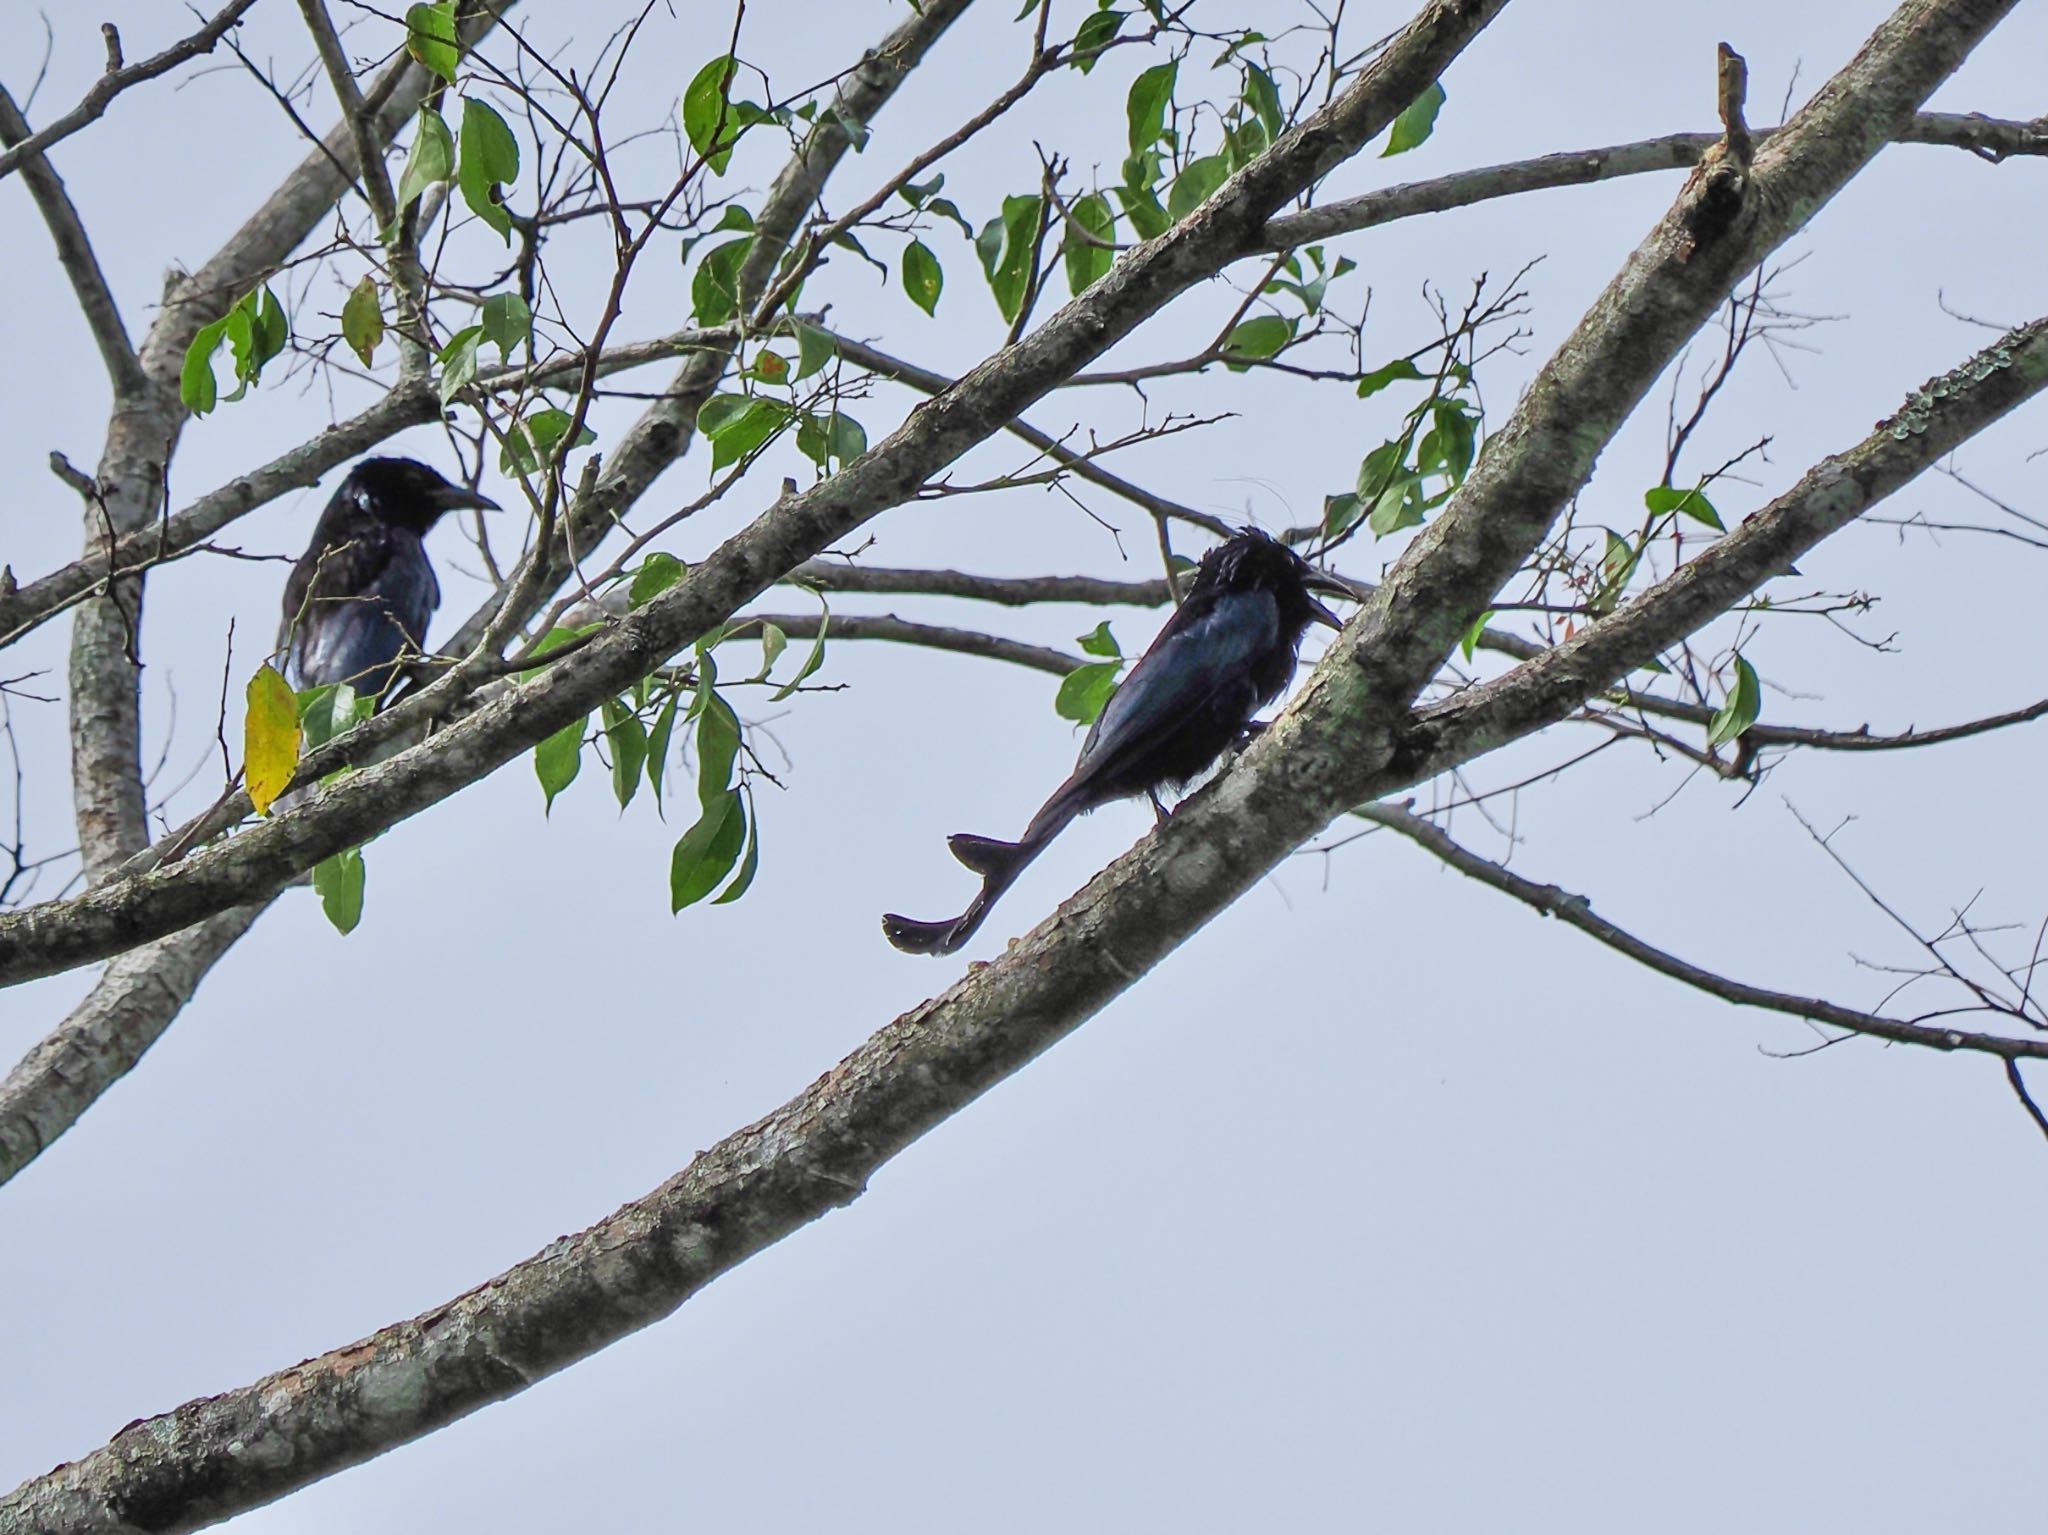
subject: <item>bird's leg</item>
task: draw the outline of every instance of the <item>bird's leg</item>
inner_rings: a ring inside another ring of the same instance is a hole
[[[1160,799],[1156,788],[1147,790],[1147,796],[1155,813],[1156,825],[1163,826],[1169,818],[1169,812],[1164,806]]]

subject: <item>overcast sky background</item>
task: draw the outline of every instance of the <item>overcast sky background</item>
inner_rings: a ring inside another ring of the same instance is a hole
[[[1855,1042],[1795,1061],[1810,1031],[1686,992],[1452,874],[1391,836],[1287,865],[1076,1036],[885,1168],[859,1202],[756,1258],[659,1325],[517,1398],[235,1523],[256,1532],[764,1529],[1318,1528],[1999,1531],[2039,1527],[2047,1149],[1990,1062]],[[962,971],[889,950],[877,914],[955,911],[971,883],[943,848],[951,830],[1012,834],[1072,760],[1049,677],[947,655],[841,643],[814,694],[774,718],[788,792],[764,791],[761,879],[742,903],[668,916],[666,828],[643,797],[621,818],[594,761],[548,819],[525,761],[374,843],[363,926],[343,940],[298,890],[263,919],[144,1062],[0,1198],[0,1487],[96,1447],[128,1421],[237,1384],[431,1307],[647,1190]],[[1876,887],[1930,929],[1980,891],[1983,918],[2032,926],[2048,911],[2035,730],[1926,753],[1788,759],[1757,793],[1702,778],[1653,816],[1685,769],[1617,750],[1516,803],[1514,864],[1686,956],[1751,980],[1870,1006],[1909,950],[1791,819],[1856,820],[1838,844]],[[1831,316],[1786,380],[1758,356],[1687,460],[1696,473],[1771,432],[1771,461],[1715,499],[1743,516],[1987,339],[1938,304],[2012,324],[2042,310],[2048,164],[1893,148],[1789,246],[1788,307]],[[1712,126],[1714,43],[1747,54],[1756,122],[1822,83],[1890,9],[1868,0],[1678,6],[1520,1],[1453,67],[1435,138],[1411,156],[1344,165],[1324,198],[1491,162]],[[2043,693],[2042,554],[2005,541],[1858,527],[1802,563],[1808,585],[1881,593],[1859,633],[1899,638],[1879,655],[1814,619],[1774,621],[1752,645],[1773,720],[1898,730],[2019,706]],[[56,155],[138,337],[169,262],[200,262],[302,153],[267,95],[231,67],[137,90]],[[1483,375],[1496,422],[1677,190],[1667,174],[1501,202],[1340,241],[1362,268],[1331,296],[1353,311],[1371,284],[1373,361],[1428,339],[1418,285],[1508,273],[1536,256],[1528,347]],[[18,177],[0,187],[9,276],[2,555],[24,581],[76,554],[76,500],[43,467],[53,447],[90,466],[105,426],[104,378]],[[1335,387],[1224,375],[1159,387],[1154,406],[1240,413],[1116,465],[1165,495],[1274,527],[1314,515],[1401,408]],[[271,640],[283,565],[192,559],[150,581],[145,697],[178,819],[218,792],[212,728],[230,614],[236,692]],[[1031,490],[901,509],[875,523],[875,562],[1149,577],[1150,525],[1084,486],[1133,558],[1062,496]],[[993,0],[953,29],[832,184],[842,209],[1016,77],[1029,33]],[[1133,49],[1084,80],[1064,74],[945,171],[975,222],[1037,178],[1034,136],[1115,178]],[[847,260],[807,292],[848,328],[927,365],[959,371],[1000,341],[999,319],[963,240],[936,231],[948,284],[934,323]],[[172,478],[178,506],[369,398],[272,384],[188,429]],[[740,46],[785,91],[840,70],[906,12],[902,3],[758,0]],[[139,59],[188,26],[177,7],[106,0],[51,9],[58,42],[33,120],[73,103],[101,66],[101,18]],[[1145,830],[1142,804],[1078,824],[1008,898],[967,958],[989,958]],[[729,11],[682,1],[650,24],[612,112],[651,127],[726,33]],[[2015,118],[2041,113],[2048,7],[2025,6],[1934,103]],[[2048,508],[2048,418],[2036,404],[1966,450],[1964,472],[2036,513]],[[1065,644],[1103,616],[1135,654],[1158,614],[842,601]],[[17,704],[35,848],[70,844],[62,708]],[[1662,462],[1662,392],[1604,457],[1581,517],[1628,524]],[[1198,349],[1234,299],[1220,284],[1189,296],[1114,354],[1135,363]],[[18,989],[0,1003],[0,1051],[18,1057],[90,984],[81,973]],[[335,477],[237,524],[228,542],[296,555]],[[521,25],[586,59],[624,5],[528,3]],[[625,316],[634,336],[684,321],[688,272],[652,256]],[[664,542],[693,559],[803,466],[790,451],[731,504]],[[244,46],[292,74],[311,56],[294,6],[257,6]],[[1034,409],[1047,429],[1129,430],[1138,402],[1096,392]],[[479,600],[474,559],[453,527],[436,532],[446,634]],[[0,0],[17,96],[32,76],[42,26],[28,0]],[[1563,733],[1478,771],[1496,784],[1593,741]],[[1966,516],[1980,509],[1931,476],[1885,510]],[[594,295],[596,252],[550,249],[558,288]],[[0,668],[62,667],[66,625],[51,624]],[[694,454],[643,505],[666,511],[703,489]],[[877,440],[910,398],[886,389],[854,409]],[[1409,11],[1352,5],[1358,46]],[[1013,441],[968,460],[984,475],[1024,462]],[[1394,551],[1358,543],[1343,568],[1370,577]],[[1493,857],[1507,845],[1469,815],[1458,832]],[[446,466],[446,444],[422,430],[401,445]],[[1218,26],[1265,7],[1206,0]],[[762,186],[775,154],[733,172]]]

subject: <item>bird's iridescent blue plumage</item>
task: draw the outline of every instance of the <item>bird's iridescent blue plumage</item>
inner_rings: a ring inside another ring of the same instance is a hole
[[[343,481],[321,514],[308,548],[287,580],[279,644],[290,680],[299,688],[346,682],[362,695],[381,699],[395,683],[403,658],[423,651],[426,631],[441,596],[423,538],[442,514],[457,507],[490,507],[495,504],[410,459],[372,458],[360,462]]]
[[[963,833],[948,840],[954,855],[983,878],[983,888],[961,917],[935,923],[885,915],[883,927],[891,943],[907,952],[951,953],[968,941],[1000,894],[1075,815],[1120,798],[1156,792],[1194,779],[1246,733],[1257,710],[1279,696],[1293,673],[1299,642],[1311,621],[1338,626],[1339,620],[1310,595],[1311,588],[1342,589],[1291,550],[1258,530],[1246,530],[1205,557],[1187,596],[1111,698],[1084,741],[1075,768],[1014,843]]]

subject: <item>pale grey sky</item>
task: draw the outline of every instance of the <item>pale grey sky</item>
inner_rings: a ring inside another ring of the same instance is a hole
[[[2020,1531],[2040,1524],[2042,1202],[2048,1150],[1988,1062],[1855,1042],[1797,1061],[1807,1029],[1689,994],[1379,836],[1284,868],[1072,1039],[890,1165],[859,1202],[748,1263],[664,1322],[517,1398],[234,1524],[237,1531],[906,1530],[1373,1528],[1430,1531]],[[430,1307],[642,1193],[961,971],[889,950],[880,911],[942,912],[965,894],[945,833],[1013,830],[1072,760],[1047,677],[953,657],[842,643],[818,694],[773,721],[789,792],[764,796],[762,875],[744,902],[668,916],[666,829],[642,799],[623,818],[590,768],[545,821],[530,767],[520,763],[372,845],[366,919],[342,940],[298,891],[262,920],[133,1075],[0,1195],[0,1488],[96,1447],[127,1421],[236,1384]],[[1756,794],[1701,779],[1650,818],[1684,769],[1620,750],[1518,800],[1514,862],[1680,953],[1756,981],[1872,1005],[1903,945],[1790,818],[1857,819],[1839,844],[1877,887],[1931,927],[1980,891],[1986,919],[2035,924],[2048,909],[2034,730],[1923,754],[1788,759]],[[1985,339],[1938,304],[2011,324],[2042,310],[2048,164],[1893,148],[1792,243],[1787,306],[1830,317],[1783,377],[1756,358],[1689,460],[1703,470],[1768,431],[1771,462],[1716,500],[1740,517]],[[1890,8],[1879,0],[1672,6],[1519,0],[1450,73],[1436,136],[1415,154],[1345,165],[1324,195],[1711,124],[1714,43],[1747,54],[1756,121],[1825,80]],[[1801,564],[1810,584],[1882,595],[1857,631],[1898,645],[1877,655],[1816,620],[1778,620],[1754,646],[1770,717],[1853,728],[1948,722],[2039,697],[2044,554],[1999,541],[1854,528]],[[138,334],[167,262],[201,260],[301,151],[245,76],[139,90],[56,155]],[[1368,350],[1394,356],[1428,337],[1418,292],[1530,261],[1531,341],[1483,379],[1496,420],[1673,195],[1670,174],[1522,198],[1352,236],[1347,308],[1374,289]],[[75,500],[42,467],[51,448],[94,460],[106,388],[18,178],[0,186],[8,263],[5,559],[26,579],[75,553]],[[1130,455],[1124,471],[1184,501],[1274,525],[1311,516],[1387,425],[1343,388],[1207,377],[1158,387],[1154,409],[1236,410],[1235,419]],[[240,678],[270,642],[283,566],[194,559],[152,579],[146,637],[150,741],[176,724],[166,781],[201,766],[176,808],[205,804],[227,617]],[[877,561],[1148,576],[1149,528],[1125,506],[1079,491],[1126,534],[1132,563],[1065,498],[1034,492],[905,508],[877,523]],[[1027,38],[993,0],[956,27],[833,183],[842,208],[1015,77]],[[1058,82],[946,172],[970,219],[1036,178],[1033,136],[1115,172],[1129,54]],[[964,368],[1000,338],[965,244],[938,233],[949,284],[934,323],[847,261],[813,287],[848,327],[933,367]],[[173,474],[178,505],[329,420],[326,395],[270,386],[190,428]],[[843,68],[904,6],[757,0],[741,48],[787,88]],[[1144,830],[1142,804],[1081,822],[1011,894],[968,957],[991,956]],[[614,112],[651,125],[724,35],[726,9],[685,2],[653,21]],[[2037,116],[2048,7],[2024,6],[1934,105]],[[1967,450],[1965,471],[2036,512],[2048,498],[2048,419],[2036,404]],[[1064,644],[1105,615],[1134,652],[1158,616],[844,599]],[[1605,456],[1581,515],[1629,521],[1662,464],[1662,393]],[[39,846],[67,838],[61,710],[17,705]],[[1132,362],[1181,355],[1206,342],[1230,293],[1194,293],[1116,354]],[[102,62],[96,29],[65,5],[38,120],[78,97]],[[12,1060],[58,1020],[87,975],[20,988],[0,1003],[0,1047]],[[249,550],[295,554],[333,478],[231,530]],[[636,336],[679,323],[688,275],[669,258],[635,284],[626,321]],[[626,6],[531,3],[524,24],[588,50]],[[289,71],[310,55],[294,7],[258,5],[245,46]],[[1045,427],[1130,428],[1135,401],[1061,397],[1031,413]],[[137,58],[187,23],[172,7],[103,0]],[[454,530],[437,533],[447,632],[480,593]],[[42,31],[28,0],[0,0],[19,91]],[[1497,784],[1592,741],[1559,734],[1481,768]],[[1885,510],[1964,513],[1970,503],[1931,476]],[[690,558],[756,503],[747,499],[668,542]],[[679,505],[705,483],[694,456],[648,502]],[[1387,4],[1351,8],[1360,43],[1406,18]],[[63,624],[20,649],[62,678]],[[887,390],[860,410],[873,438],[904,406]],[[1494,857],[1506,844],[1469,816],[1459,832]]]

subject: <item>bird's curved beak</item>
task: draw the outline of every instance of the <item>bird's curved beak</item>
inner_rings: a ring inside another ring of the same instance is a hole
[[[446,510],[471,509],[492,511],[501,510],[498,503],[465,486],[447,483],[438,493],[438,499],[441,506]]]
[[[1347,582],[1339,578],[1316,570],[1303,583],[1310,591],[1321,591],[1353,602],[1361,600],[1360,594]],[[1312,597],[1307,600],[1312,620],[1340,631],[1344,626],[1343,619]]]

